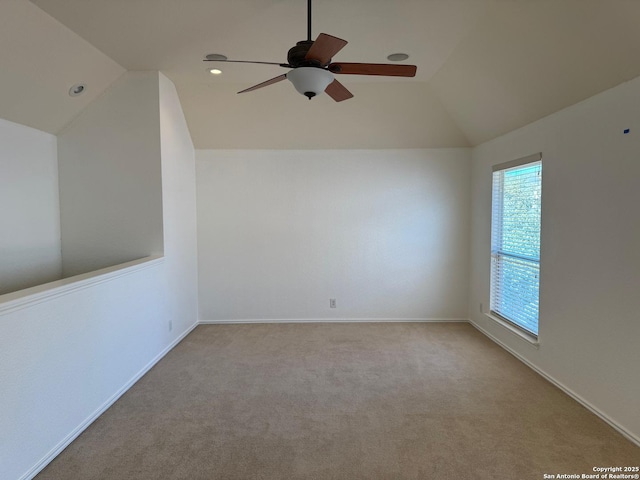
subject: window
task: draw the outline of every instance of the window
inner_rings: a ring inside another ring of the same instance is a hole
[[[536,337],[538,333],[540,249],[541,191],[541,174],[542,170],[541,153],[493,167],[491,266],[491,292],[490,305],[491,313]]]

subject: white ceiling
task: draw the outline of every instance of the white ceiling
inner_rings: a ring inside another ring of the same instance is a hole
[[[21,124],[52,133],[58,132],[117,78],[126,70],[86,41],[25,0],[0,0],[0,117]],[[71,98],[68,94],[70,87],[79,82],[86,82],[88,88],[82,96]]]
[[[0,5],[0,40],[16,47],[0,52],[0,61],[12,68],[0,71],[0,117],[56,133],[93,98],[88,95],[71,100],[65,91],[79,79],[86,81],[93,96],[126,70],[160,70],[175,82],[196,148],[391,148],[448,147],[474,145],[514,129],[640,74],[640,0],[314,0],[313,35],[323,32],[343,38],[350,42],[333,60],[383,63],[389,53],[406,52],[419,71],[414,79],[341,76],[341,80],[356,96],[338,104],[324,96],[308,101],[285,82],[238,96],[235,92],[285,72],[277,66],[222,64],[223,75],[210,76],[202,60],[207,53],[222,53],[233,59],[285,62],[287,49],[306,37],[306,2],[302,0],[31,0],[1,0]],[[20,84],[30,87],[28,96],[15,93]]]

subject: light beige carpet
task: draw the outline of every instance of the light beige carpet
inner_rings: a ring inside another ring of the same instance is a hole
[[[591,473],[594,466],[637,465],[640,461],[640,449],[584,408],[466,324],[280,324],[199,326],[35,478],[39,480],[222,479],[392,479],[468,479],[515,480],[542,479],[544,473]]]

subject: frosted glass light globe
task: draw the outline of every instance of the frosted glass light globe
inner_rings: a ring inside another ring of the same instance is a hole
[[[333,82],[334,78],[333,74],[327,70],[315,67],[299,67],[287,73],[287,78],[294,86],[298,92],[306,96],[310,99],[324,92],[328,85]]]

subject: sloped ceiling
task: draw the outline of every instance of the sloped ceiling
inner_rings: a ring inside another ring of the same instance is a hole
[[[26,0],[0,0],[0,117],[21,124],[56,134],[109,85],[126,70],[92,45]],[[82,96],[70,97],[67,92],[74,84],[86,82],[88,88]]]
[[[325,32],[350,41],[334,60],[385,63],[387,54],[406,51],[419,70],[415,79],[344,76],[339,78],[356,96],[339,104],[324,96],[308,101],[285,82],[238,96],[235,92],[285,72],[277,66],[222,64],[223,74],[213,78],[202,61],[207,53],[222,53],[233,59],[284,62],[287,50],[306,35],[306,2],[300,0],[35,0],[4,0],[0,5],[0,35],[16,48],[1,54],[10,69],[0,71],[0,116],[54,133],[82,108],[81,101],[68,108],[67,88],[81,76],[95,95],[124,70],[161,70],[175,82],[196,148],[389,148],[450,147],[475,145],[526,124],[640,74],[640,28],[640,0],[624,0],[314,0],[313,33]],[[21,80],[38,99],[30,104],[15,100],[15,89]],[[83,52],[71,54],[69,43]]]
[[[563,0],[505,1],[497,2],[456,49],[429,83],[434,93],[442,102],[471,143],[475,145],[515,129],[640,75],[640,0]]]

